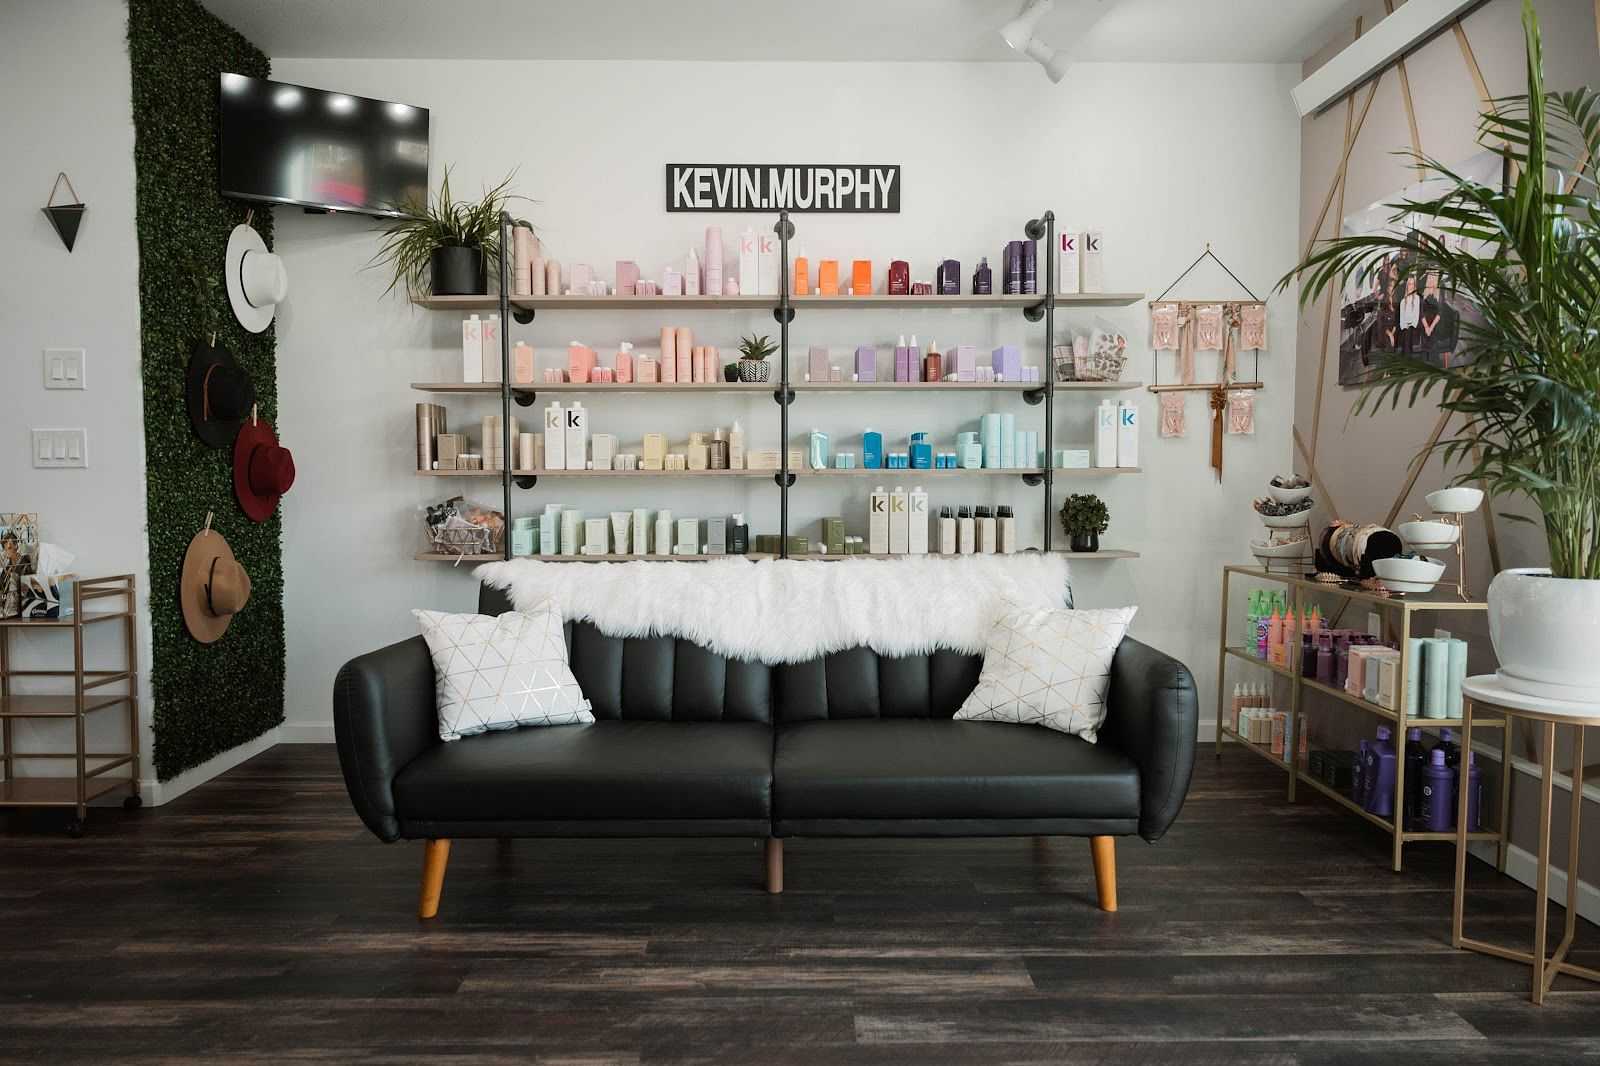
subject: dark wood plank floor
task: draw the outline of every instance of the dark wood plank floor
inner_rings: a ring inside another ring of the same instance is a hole
[[[1279,776],[1244,753],[1203,757],[1181,821],[1161,844],[1119,843],[1121,913],[1098,913],[1086,841],[790,841],[785,895],[760,892],[761,853],[755,841],[458,841],[437,922],[414,919],[420,844],[379,845],[351,812],[331,746],[277,747],[167,807],[135,813],[96,809],[85,839],[68,840],[53,813],[0,816],[0,1059],[6,1062],[495,1063],[1271,1063],[1562,1063],[1600,1059],[1600,989],[1567,980],[1542,1010],[1526,1002],[1527,969],[1448,948],[1451,850],[1417,846],[1403,876],[1387,871],[1388,842],[1316,799],[1285,808]],[[1473,929],[1481,935],[1520,940],[1531,931],[1531,892],[1474,863]],[[1576,960],[1596,965],[1600,938],[1585,924]]]

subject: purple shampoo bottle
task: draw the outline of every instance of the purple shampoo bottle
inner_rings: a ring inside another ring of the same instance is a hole
[[[1446,753],[1440,745],[1429,753],[1429,762],[1423,771],[1422,797],[1423,813],[1422,825],[1428,832],[1445,832],[1452,828],[1455,805],[1454,786],[1454,773],[1446,764]]]
[[[1369,812],[1380,817],[1392,817],[1394,813],[1394,792],[1396,772],[1396,753],[1391,742],[1392,733],[1387,726],[1380,726],[1377,731],[1377,742],[1368,748],[1368,764],[1364,785],[1369,796],[1364,806]]]

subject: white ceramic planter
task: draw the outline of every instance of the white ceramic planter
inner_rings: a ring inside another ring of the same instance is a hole
[[[1498,676],[1507,688],[1533,696],[1600,705],[1600,580],[1553,578],[1544,567],[1501,570],[1491,582],[1487,595],[1489,632],[1499,663]]]

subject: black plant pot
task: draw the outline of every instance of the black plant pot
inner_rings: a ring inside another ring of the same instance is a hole
[[[1099,551],[1098,533],[1091,532],[1086,534],[1072,534],[1070,540],[1071,551],[1091,553]]]
[[[739,380],[739,370],[737,362],[731,362],[724,365],[723,372],[725,382],[730,383],[737,383]]]
[[[474,295],[487,293],[485,259],[482,249],[459,246],[446,246],[433,249],[430,257],[431,291],[433,295]]]

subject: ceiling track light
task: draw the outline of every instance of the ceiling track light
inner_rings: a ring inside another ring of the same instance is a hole
[[[1019,14],[1001,27],[1000,34],[1009,47],[1040,64],[1052,83],[1059,83],[1065,75],[1068,64],[1067,56],[1034,37],[1038,22],[1054,8],[1054,0],[1027,0]]]

